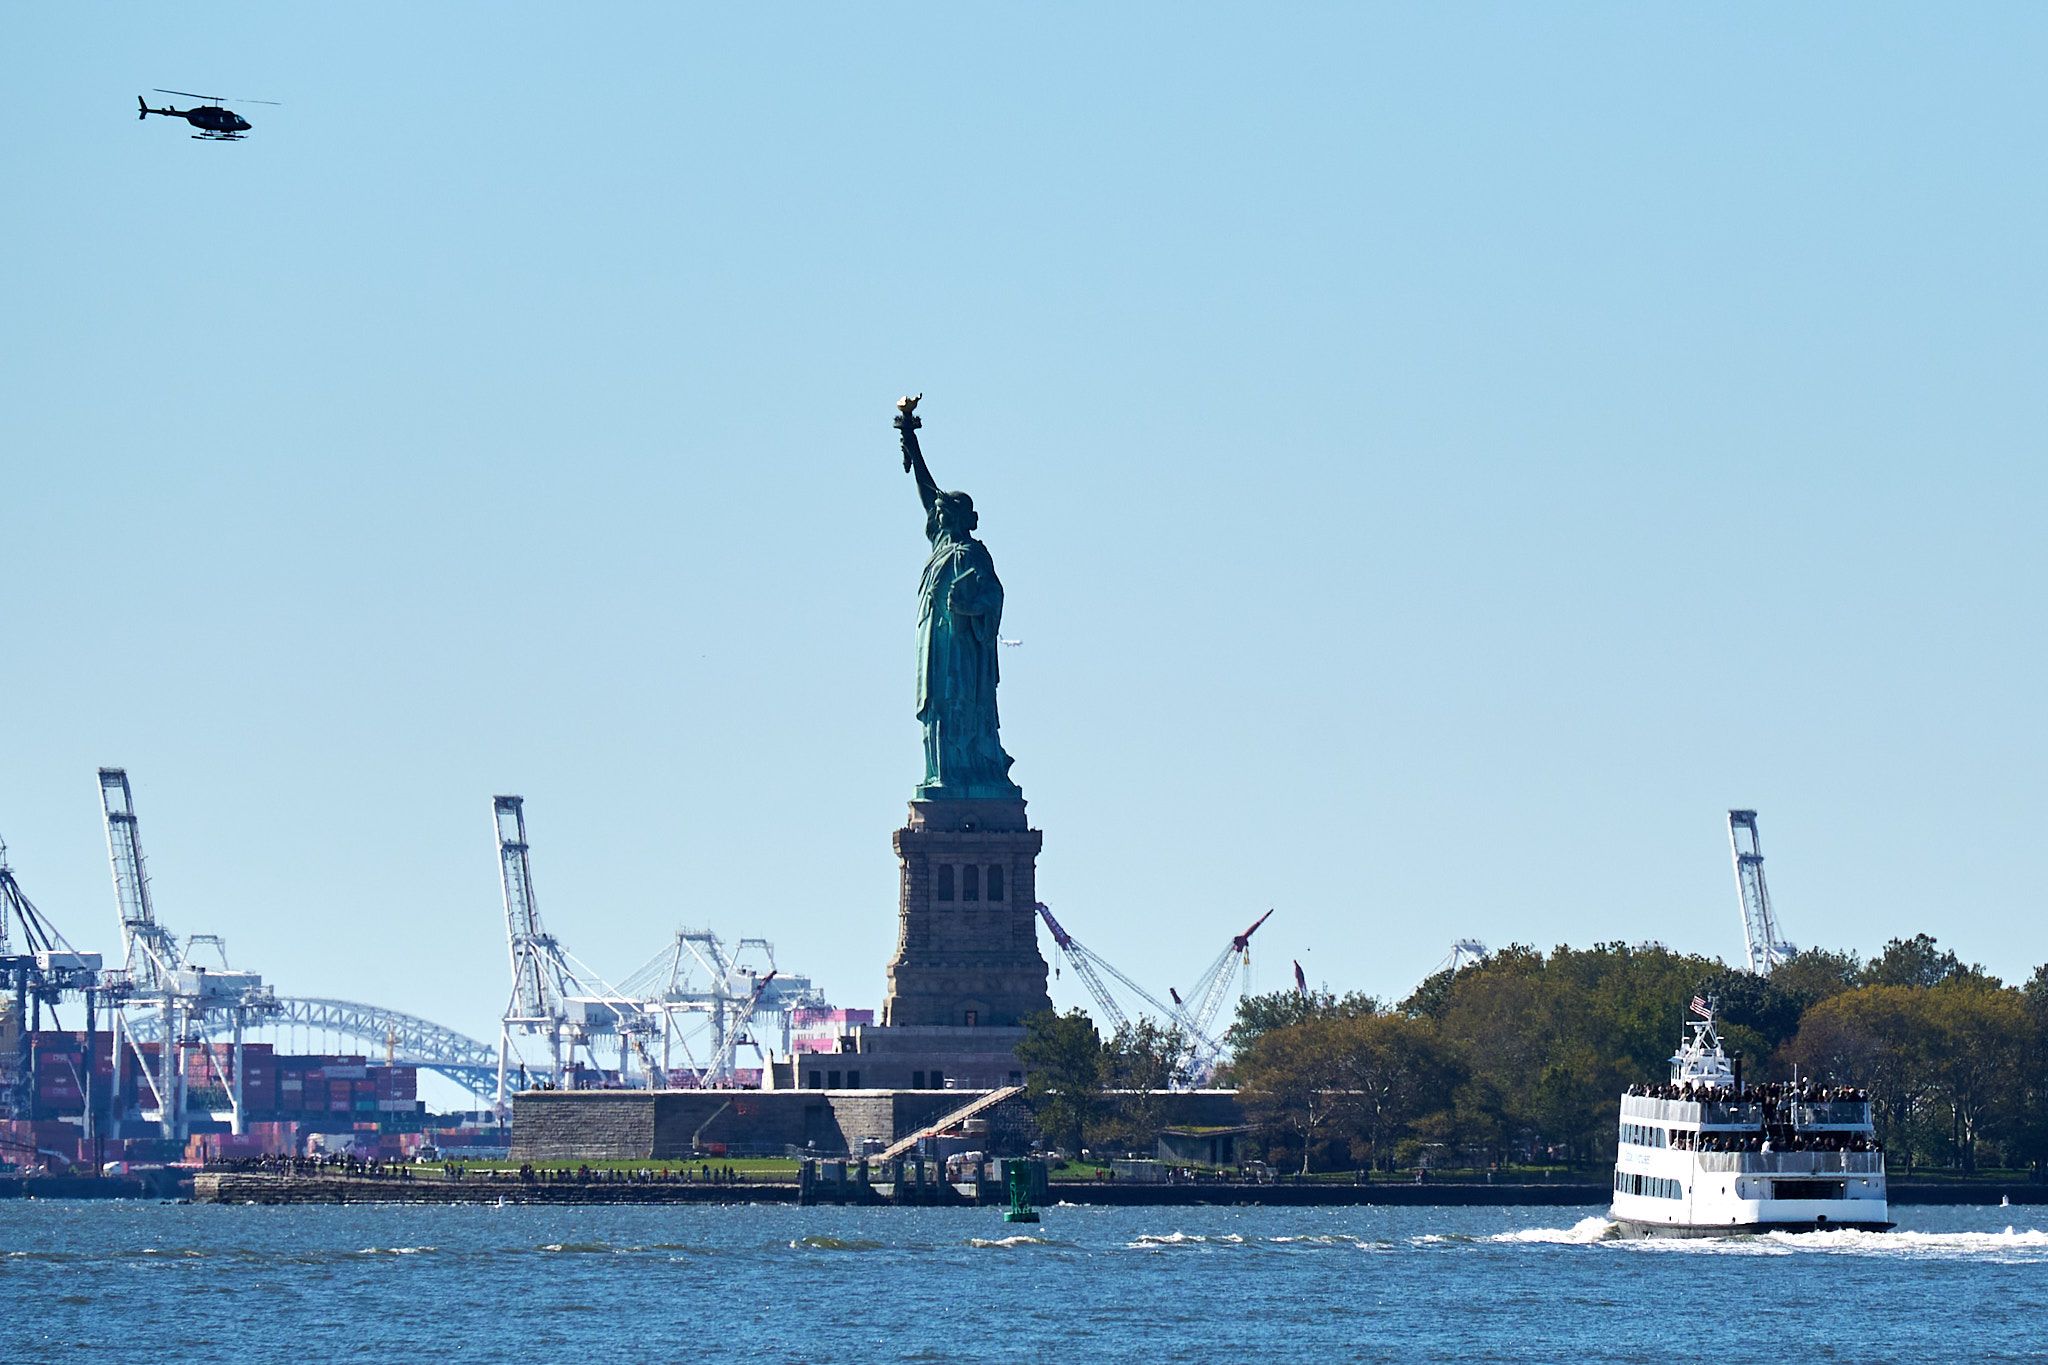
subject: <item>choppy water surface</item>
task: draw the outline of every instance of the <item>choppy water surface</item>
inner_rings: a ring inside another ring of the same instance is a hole
[[[1003,1224],[998,1211],[749,1207],[587,1208],[274,1207],[0,1203],[1,1361],[534,1361],[977,1361],[1846,1360],[2048,1359],[2048,1209],[1903,1209],[1894,1234],[1843,1232],[1693,1242],[1617,1242],[1596,1209],[1138,1210],[1056,1207],[1033,1229]]]

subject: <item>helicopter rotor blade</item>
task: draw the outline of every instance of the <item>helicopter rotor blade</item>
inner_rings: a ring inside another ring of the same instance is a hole
[[[152,88],[157,92],[204,100],[216,105],[222,105],[228,102],[225,97],[157,88]],[[281,107],[282,102],[252,99],[238,99],[233,102],[240,104],[257,104]]]

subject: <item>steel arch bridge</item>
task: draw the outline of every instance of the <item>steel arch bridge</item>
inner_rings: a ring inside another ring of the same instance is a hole
[[[365,1043],[372,1049],[390,1049],[393,1062],[436,1072],[484,1100],[496,1101],[498,1058],[497,1048],[415,1015],[371,1005],[334,999],[277,997],[277,1009],[246,1020],[245,1035],[304,1033]],[[233,1032],[232,1018],[214,1014],[203,1020],[206,1033],[216,1036]],[[145,1026],[137,1035],[156,1031]]]

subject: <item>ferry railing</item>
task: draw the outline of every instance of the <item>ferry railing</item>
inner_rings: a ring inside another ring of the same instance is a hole
[[[1767,1107],[1760,1101],[1714,1101],[1660,1099],[1643,1096],[1623,1096],[1622,1118],[1755,1131],[1764,1125]],[[1800,1128],[1868,1128],[1871,1119],[1868,1101],[1830,1101],[1826,1102],[1780,1102],[1772,1107],[1771,1118],[1778,1123],[1789,1122]]]
[[[1624,1118],[1716,1127],[1759,1129],[1764,1117],[1763,1106],[1757,1102],[1704,1102],[1693,1100],[1660,1099],[1642,1096],[1623,1096],[1622,1112]]]
[[[1791,1107],[1792,1121],[1798,1128],[1842,1127],[1864,1128],[1870,1125],[1870,1104],[1866,1101],[1828,1101],[1824,1102],[1795,1102]]]
[[[1746,1174],[1784,1174],[1789,1175],[1822,1174],[1875,1175],[1884,1173],[1883,1154],[1879,1152],[1790,1151],[1786,1152],[1708,1152],[1695,1153],[1699,1169],[1704,1172],[1728,1172]]]

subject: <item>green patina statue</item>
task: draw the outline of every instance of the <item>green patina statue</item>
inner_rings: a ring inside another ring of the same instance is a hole
[[[914,410],[921,396],[899,400],[895,424],[900,434],[905,472],[913,473],[926,514],[926,533],[932,547],[921,581],[918,632],[919,661],[917,715],[924,728],[925,776],[915,792],[918,800],[1019,799],[1022,791],[1008,776],[1013,761],[1000,746],[997,703],[1003,589],[986,546],[971,535],[979,520],[968,494],[939,490],[925,463],[915,431],[922,425]]]

